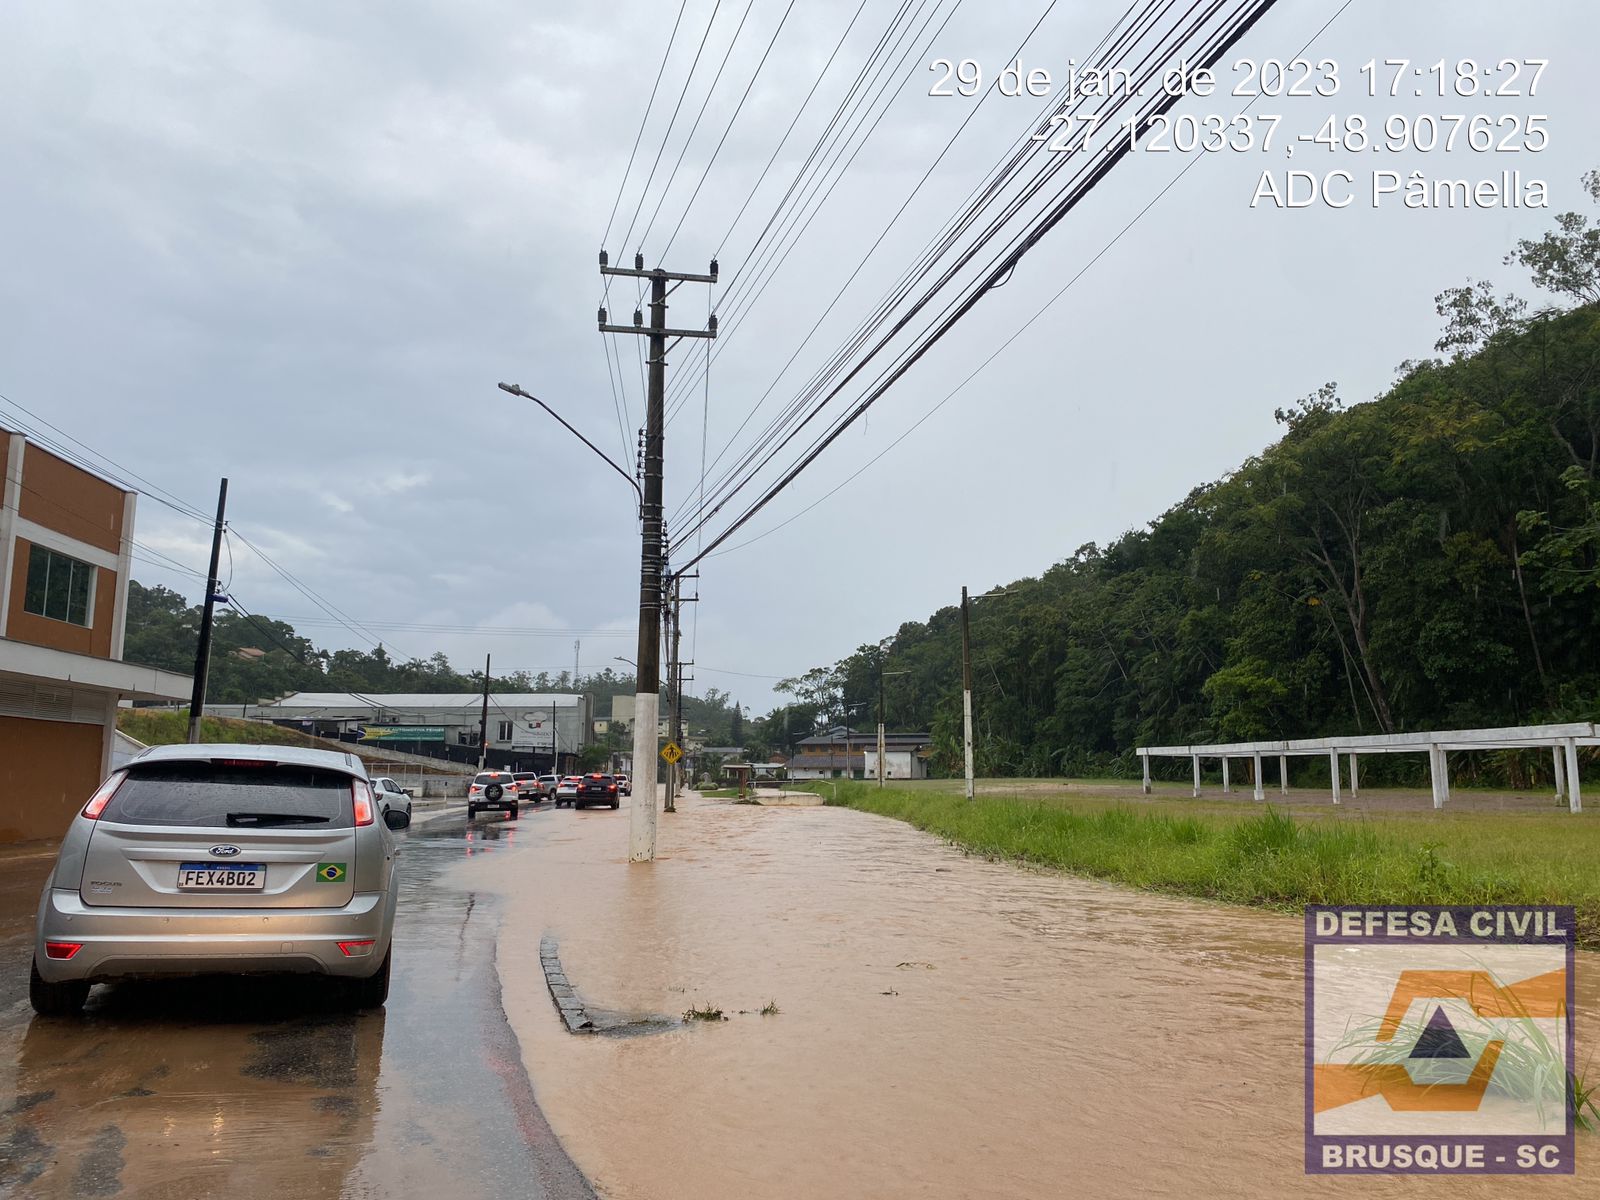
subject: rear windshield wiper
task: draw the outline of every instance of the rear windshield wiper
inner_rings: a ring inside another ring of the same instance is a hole
[[[225,818],[229,826],[327,823],[331,817],[307,814],[262,812],[229,812]]]

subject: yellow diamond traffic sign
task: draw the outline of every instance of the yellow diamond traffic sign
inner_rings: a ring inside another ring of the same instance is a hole
[[[676,764],[684,755],[683,750],[675,743],[670,741],[660,750],[660,755],[668,764]]]

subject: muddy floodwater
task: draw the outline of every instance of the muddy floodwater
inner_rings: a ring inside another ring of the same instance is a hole
[[[679,814],[661,816],[661,855],[653,865],[626,863],[627,812],[576,812],[528,854],[503,857],[475,875],[503,896],[498,958],[505,1004],[539,1102],[564,1146],[602,1195],[640,1200],[856,1197],[1276,1197],[1302,1195],[1594,1196],[1600,1139],[1580,1134],[1576,1178],[1308,1178],[1303,1172],[1303,950],[1300,918],[1162,897],[968,857],[898,822],[840,809],[742,806],[687,798]],[[620,1022],[719,1007],[726,1018],[624,1037],[567,1034],[545,988],[538,950],[542,934],[555,937],[565,974],[592,1010]],[[1600,962],[1579,956],[1578,1061],[1596,1042]]]

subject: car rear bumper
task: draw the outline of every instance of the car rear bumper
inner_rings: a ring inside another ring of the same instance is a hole
[[[349,905],[339,908],[207,910],[87,906],[76,891],[48,887],[41,899],[35,954],[40,976],[48,982],[83,980],[94,982],[138,976],[273,973],[320,974],[356,978],[367,978],[378,969],[389,949],[394,915],[386,893],[356,893]],[[44,945],[47,940],[80,943],[82,948],[68,960],[47,958]],[[369,953],[353,957],[344,954],[337,943],[368,939],[374,943]]]

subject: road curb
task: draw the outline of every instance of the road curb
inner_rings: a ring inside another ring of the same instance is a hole
[[[595,1024],[588,1016],[581,1001],[566,976],[559,960],[557,942],[552,936],[546,935],[540,939],[540,959],[548,987],[568,1032],[576,1034],[592,1034],[597,1032]]]

